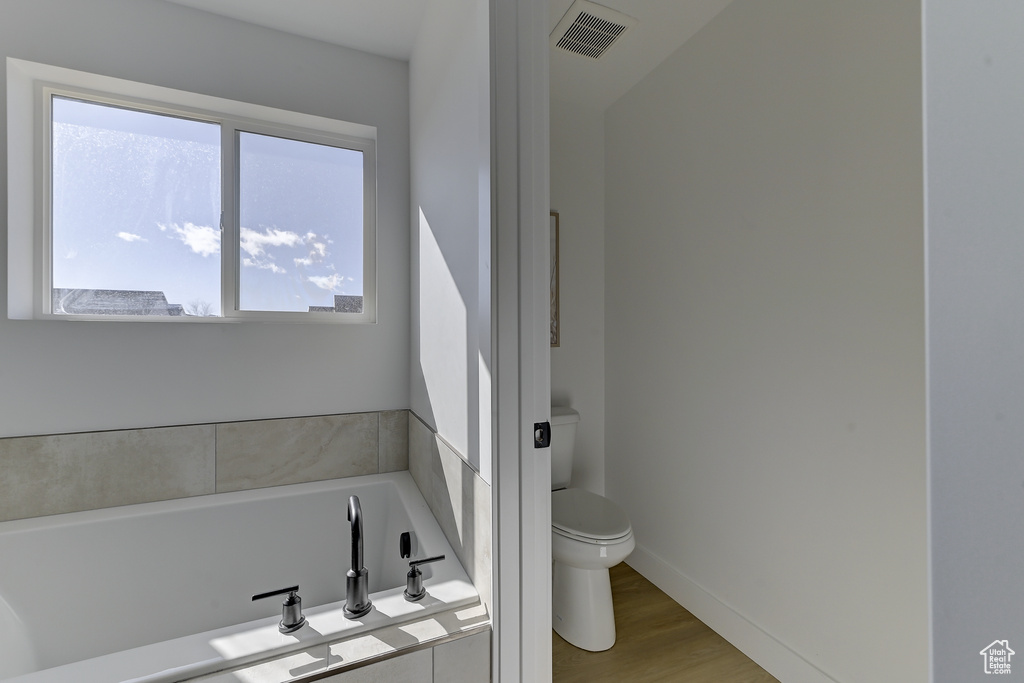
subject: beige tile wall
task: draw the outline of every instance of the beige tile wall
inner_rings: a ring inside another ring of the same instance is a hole
[[[215,492],[214,425],[194,426],[0,439],[0,517],[4,520],[191,496]]]
[[[217,462],[216,489],[221,492],[377,473],[379,464],[379,419],[376,413],[355,414],[231,423],[216,425]]]
[[[408,469],[408,410],[186,426],[0,439],[0,521],[244,489]]]
[[[480,594],[482,601],[491,612],[491,489],[473,468],[446,442],[410,412],[408,433],[409,471],[450,543]]]

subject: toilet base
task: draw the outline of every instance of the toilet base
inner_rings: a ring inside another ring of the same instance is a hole
[[[588,651],[602,651],[613,647],[616,637],[610,577],[608,568],[592,569],[581,569],[555,561],[553,568],[552,596],[553,600],[552,621],[555,632],[572,645]]]

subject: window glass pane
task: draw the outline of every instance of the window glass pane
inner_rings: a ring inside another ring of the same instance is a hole
[[[240,198],[239,301],[242,311],[303,311],[362,312],[363,285],[363,152],[307,142],[242,132],[238,141]]]
[[[220,315],[220,132],[217,124],[56,97],[52,101],[52,280],[54,313],[141,315]]]

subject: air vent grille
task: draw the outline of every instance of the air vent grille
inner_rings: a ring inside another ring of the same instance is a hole
[[[557,47],[585,56],[593,58],[599,58],[627,27],[622,25],[603,20],[585,12],[579,15],[566,33],[556,43]]]
[[[551,34],[552,43],[558,48],[592,59],[597,59],[603,56],[629,27],[636,23],[635,20],[611,9],[582,0],[576,0]]]

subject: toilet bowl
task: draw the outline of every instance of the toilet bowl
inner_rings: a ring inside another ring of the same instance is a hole
[[[566,407],[552,407],[552,492],[551,497],[553,578],[552,583],[552,624],[555,631],[568,642],[582,649],[596,652],[608,649],[615,643],[615,627],[609,568],[624,560],[636,546],[628,517],[615,503],[597,494],[578,488],[568,488],[578,413]]]
[[[633,533],[627,517],[613,502],[588,491],[570,488],[552,492],[552,548],[553,570],[552,588],[553,604],[552,613],[554,630],[564,639],[579,648],[591,651],[601,651],[611,648],[616,638],[609,568],[623,561],[635,547]]]

